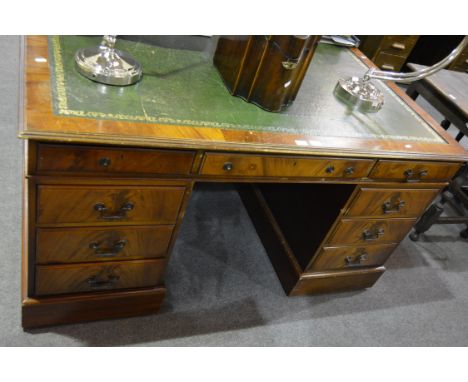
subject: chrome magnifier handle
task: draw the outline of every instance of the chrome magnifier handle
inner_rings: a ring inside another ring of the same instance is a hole
[[[427,77],[446,67],[456,59],[459,55],[468,45],[468,36],[465,36],[458,46],[446,57],[442,60],[430,67],[416,71],[407,73],[397,72],[382,71],[371,68],[364,76],[364,80],[372,79],[385,80],[389,80],[402,83],[410,83]]]
[[[371,79],[384,80],[405,83],[411,83],[429,76],[446,67],[455,60],[468,45],[468,36],[465,36],[458,46],[444,59],[430,67],[416,71],[407,73],[397,72],[383,71],[372,68],[367,71],[362,78],[356,77],[352,77],[345,79],[340,79],[334,89],[334,94],[341,100],[351,107],[364,112],[375,112],[381,109],[384,103],[383,93],[370,81]]]

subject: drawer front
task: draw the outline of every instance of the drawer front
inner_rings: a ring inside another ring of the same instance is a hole
[[[393,161],[380,160],[370,173],[369,177],[375,179],[387,179],[398,180],[408,182],[443,181],[448,181],[453,177],[460,167],[459,163],[418,162]]]
[[[372,245],[353,247],[324,247],[319,254],[316,259],[308,270],[309,271],[339,270],[340,269],[353,269],[361,267],[379,266],[384,264],[384,263],[393,251],[396,246],[395,244],[389,244],[385,245]]]
[[[99,263],[89,264],[58,265],[42,266],[36,266],[36,295],[44,295],[87,292],[94,292],[104,290],[114,290],[118,289],[154,286],[161,284],[164,270],[164,259],[157,260],[147,260]]]
[[[144,175],[159,174],[189,174],[194,156],[193,152],[162,150],[105,148],[94,147],[66,146],[42,144],[38,146],[37,169],[40,172],[59,172],[108,174],[140,174]]]
[[[418,39],[418,36],[386,36],[382,41],[380,51],[386,53],[394,55],[401,56],[406,58],[414,47]]]
[[[343,178],[359,178],[366,177],[370,170],[374,162],[370,160],[351,159],[349,160],[330,158],[279,157],[275,156],[265,156],[217,153],[206,153],[201,170],[202,175],[262,177],[276,177],[280,176],[289,177]]]
[[[419,216],[433,199],[437,196],[439,189],[387,189],[361,188],[346,214],[348,216],[357,217],[361,216],[378,217],[415,217]]]
[[[368,288],[372,286],[385,271],[385,267],[379,267],[377,268],[363,269],[352,271],[341,271],[313,274],[303,274],[294,288],[289,295],[295,295],[316,294],[343,291]]]
[[[40,264],[63,263],[94,262],[114,260],[126,260],[165,257],[173,229],[173,225],[163,226],[121,227],[103,228],[99,227],[93,228],[38,228],[37,236],[36,262]]]
[[[399,56],[382,52],[377,55],[377,56],[374,62],[377,66],[384,70],[397,71],[399,71],[405,62],[407,57],[403,56]]]
[[[38,209],[37,218],[38,224],[66,224],[70,225],[79,224],[134,224],[138,223],[151,224],[157,223],[162,224],[170,224],[176,221],[184,192],[184,187],[144,187],[128,186],[120,188],[108,186],[60,186],[38,185]]]
[[[334,233],[328,242],[328,246],[347,245],[380,244],[387,243],[399,243],[413,226],[417,219],[410,218],[401,219],[342,219],[339,223]]]

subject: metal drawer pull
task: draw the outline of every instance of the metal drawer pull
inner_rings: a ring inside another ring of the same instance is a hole
[[[101,158],[100,158],[98,162],[100,166],[105,167],[109,167],[111,163],[111,160],[109,158],[105,157]]]
[[[368,260],[368,255],[366,250],[365,249],[361,249],[355,257],[351,256],[347,256],[345,259],[346,267],[350,267],[361,266],[363,262]]]
[[[108,208],[106,207],[104,203],[98,203],[94,205],[94,210],[99,212],[100,214],[100,219],[109,220],[118,220],[122,219],[127,218],[127,212],[131,210],[133,210],[134,206],[132,202],[127,202],[124,204],[117,210],[115,214],[106,215],[107,211],[108,213]]]
[[[383,69],[393,71],[395,70],[394,66],[389,64],[384,64],[380,67]]]
[[[108,275],[106,280],[99,280],[97,276],[93,276],[88,279],[87,278],[87,282],[91,288],[109,288],[115,286],[115,284],[119,281],[120,277],[116,275]]]
[[[124,248],[127,242],[124,240],[120,240],[116,242],[115,242],[113,246],[110,248],[99,248],[100,244],[98,242],[94,242],[90,243],[89,248],[93,249],[95,254],[96,255],[100,257],[113,257],[117,256],[120,251]]]
[[[226,162],[225,164],[224,162],[223,169],[223,170],[227,171],[231,171],[233,168],[233,164],[230,162]]]
[[[406,48],[405,44],[397,42],[396,42],[391,45],[392,47],[393,48],[399,50],[405,50]]]
[[[417,173],[416,175],[412,169],[408,169],[404,171],[404,174],[406,178],[406,182],[419,182],[421,179],[422,178],[427,176],[428,175],[428,171],[424,169],[424,170],[419,171],[418,175]]]
[[[347,167],[344,171],[345,175],[353,175],[355,171],[354,168],[355,167]]]
[[[367,241],[371,241],[378,240],[384,233],[384,229],[380,227],[380,228],[374,227],[376,228],[368,229],[364,230],[362,234],[363,240]]]
[[[399,213],[401,208],[405,206],[406,202],[402,200],[398,200],[392,207],[391,201],[386,201],[382,206],[383,211],[385,214],[398,213]]]

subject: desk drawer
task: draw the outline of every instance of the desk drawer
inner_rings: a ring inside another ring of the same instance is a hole
[[[184,193],[184,187],[172,187],[126,186],[121,188],[114,186],[66,186],[38,185],[38,209],[37,218],[38,224],[66,225],[85,224],[103,225],[114,224],[170,224],[176,221]]]
[[[351,271],[341,271],[305,274],[301,275],[300,279],[291,292],[290,295],[297,295],[316,294],[351,290],[368,288],[372,286],[385,271],[385,267],[380,267],[376,268],[367,268]]]
[[[380,51],[389,54],[401,56],[406,58],[414,47],[418,39],[418,36],[408,36],[398,35],[400,36],[394,35],[396,36],[387,36],[383,38],[381,45]]]
[[[117,227],[103,228],[99,227],[89,228],[38,228],[37,236],[36,263],[41,264],[90,262],[99,262],[113,260],[126,260],[165,257],[173,229],[172,225],[156,226]]]
[[[413,226],[416,221],[414,218],[396,219],[341,219],[333,235],[328,241],[327,246],[348,245],[379,244],[390,243],[399,243]]]
[[[440,189],[389,189],[361,188],[346,214],[348,216],[352,216],[357,217],[361,216],[378,217],[416,217],[420,215],[431,201],[435,198]]]
[[[374,162],[373,160],[359,159],[314,158],[298,157],[265,156],[235,154],[213,153],[206,153],[200,173],[204,175],[256,177],[297,177],[336,178],[359,178],[366,177],[370,170]]]
[[[399,71],[405,62],[406,60],[406,56],[395,55],[382,52],[377,55],[377,56],[374,61],[375,64],[380,68],[384,70],[395,71]]]
[[[393,251],[396,245],[394,244],[387,244],[385,245],[372,245],[353,247],[355,246],[345,247],[324,247],[318,255],[316,259],[307,271],[319,271],[345,269],[352,269],[362,267],[379,266],[384,264],[384,263]]]
[[[412,162],[385,160],[380,160],[373,169],[368,177],[375,179],[388,179],[397,180],[409,182],[449,181],[453,177],[460,167],[459,163],[426,162]]]
[[[164,150],[111,148],[84,146],[66,146],[47,144],[40,144],[38,148],[37,161],[37,170],[40,172],[54,172],[110,174],[132,174],[141,175],[164,174],[189,174],[194,156],[194,152]]]
[[[42,295],[59,294],[85,292],[94,292],[104,290],[114,290],[118,289],[154,286],[161,284],[164,270],[164,259],[157,260],[145,260],[84,264],[62,265],[40,266],[36,266],[36,295]]]

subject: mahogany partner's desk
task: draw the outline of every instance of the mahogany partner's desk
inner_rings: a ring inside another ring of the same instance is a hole
[[[382,85],[387,103],[379,113],[366,115],[350,111],[331,94],[338,77],[362,73],[369,62],[357,51],[320,45],[295,103],[283,114],[271,114],[228,94],[212,66],[198,53],[172,50],[121,41],[143,64],[145,76],[140,84],[126,88],[105,87],[82,78],[73,69],[73,52],[79,47],[95,44],[96,39],[80,37],[27,37],[24,46],[24,110],[20,136],[26,140],[25,151],[22,300],[23,327],[29,327],[153,313],[157,312],[165,294],[164,271],[195,182],[238,182],[241,196],[287,294],[296,295],[371,287],[384,271],[384,262],[434,198],[467,158],[466,153],[444,130],[393,84]]]

